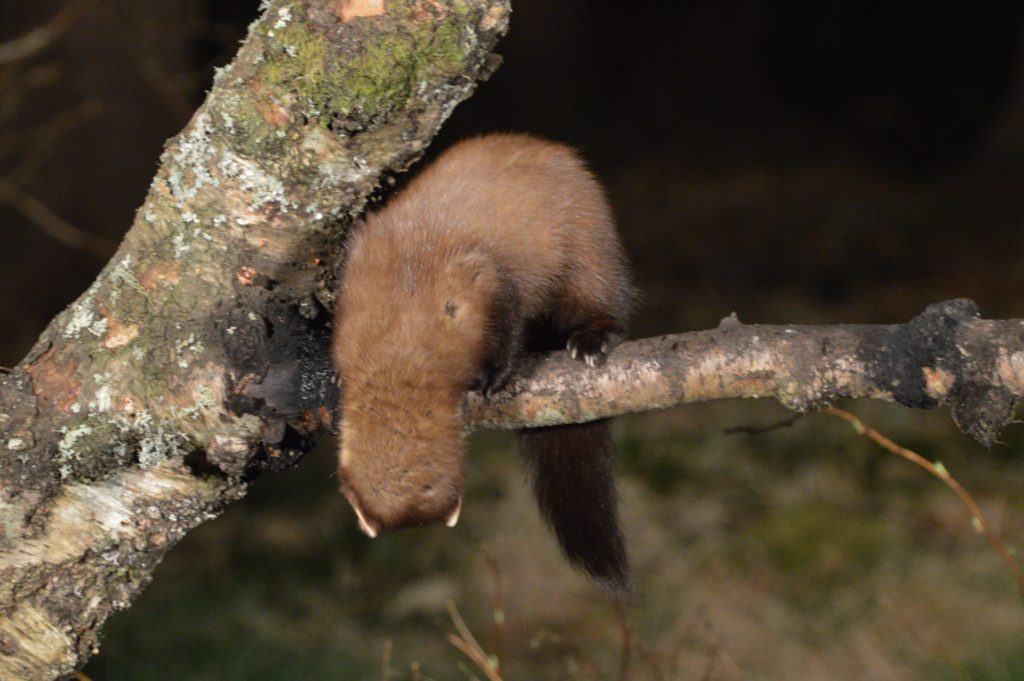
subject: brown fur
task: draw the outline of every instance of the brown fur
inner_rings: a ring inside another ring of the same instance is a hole
[[[524,324],[545,320],[563,345],[568,340],[572,353],[593,364],[621,337],[634,295],[612,218],[600,186],[570,148],[524,135],[504,134],[469,139],[449,149],[380,210],[368,216],[351,241],[338,301],[334,356],[343,384],[340,478],[343,490],[372,532],[448,519],[459,507],[463,485],[464,424],[461,409],[464,392],[475,384],[488,388],[501,387],[524,343]]]

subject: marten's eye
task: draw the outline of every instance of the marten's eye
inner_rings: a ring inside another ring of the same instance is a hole
[[[444,304],[443,311],[445,315],[451,318],[455,317],[458,310],[458,306],[454,302],[449,300]]]

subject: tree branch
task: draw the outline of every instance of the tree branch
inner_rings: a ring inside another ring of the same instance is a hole
[[[980,319],[973,301],[955,300],[930,306],[921,314],[905,325],[772,326],[742,324],[734,317],[725,318],[716,330],[679,334],[628,342],[616,349],[601,369],[586,369],[562,352],[533,360],[505,390],[485,401],[478,394],[468,396],[469,420],[479,427],[514,428],[584,421],[714,399],[774,397],[791,409],[807,412],[842,398],[877,398],[916,408],[930,408],[948,403],[958,426],[988,446],[1013,417],[1016,400],[1024,394],[1024,320],[992,321]]]
[[[348,226],[383,180],[416,160],[451,111],[498,63],[490,51],[507,26],[508,0],[390,0],[387,4],[341,0],[271,0],[185,130],[169,142],[147,197],[117,253],[86,292],[51,323],[27,357],[9,373],[0,373],[0,678],[54,679],[81,667],[95,649],[98,629],[113,609],[126,607],[148,580],[159,559],[184,533],[242,495],[253,469],[289,466],[330,419],[338,397],[328,353],[334,267]]]

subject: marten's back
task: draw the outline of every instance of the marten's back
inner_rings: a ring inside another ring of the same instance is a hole
[[[561,284],[564,273],[582,263],[600,263],[600,269],[625,267],[609,208],[602,189],[572,148],[521,134],[494,134],[465,140],[449,149],[410,183],[376,218],[386,218],[392,226],[407,229],[413,242],[417,236],[436,244],[439,238],[461,244],[473,244],[491,254],[516,280],[526,317],[544,311],[555,288]]]

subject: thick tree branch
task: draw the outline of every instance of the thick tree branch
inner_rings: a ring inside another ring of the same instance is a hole
[[[717,329],[632,341],[619,346],[600,369],[588,369],[559,352],[535,361],[503,392],[486,401],[472,394],[467,401],[470,420],[479,427],[511,428],[577,422],[713,399],[774,397],[793,410],[803,411],[818,408],[840,398],[868,397],[896,402],[907,407],[929,408],[948,403],[958,425],[987,446],[1012,419],[1016,400],[1024,395],[1024,320],[992,321],[979,319],[975,304],[965,299],[933,305],[905,325],[778,326],[744,325],[733,317],[724,319]]]
[[[96,647],[98,629],[113,609],[125,607],[150,578],[154,565],[180,536],[242,494],[251,469],[289,465],[330,418],[338,396],[328,356],[332,279],[344,231],[384,178],[414,162],[452,110],[497,64],[490,51],[507,26],[508,0],[390,0],[386,3],[351,0],[270,0],[231,65],[218,73],[211,91],[184,131],[169,142],[148,195],[118,252],[89,289],[48,327],[28,356],[10,373],[0,374],[0,679],[54,679],[80,667]]]

